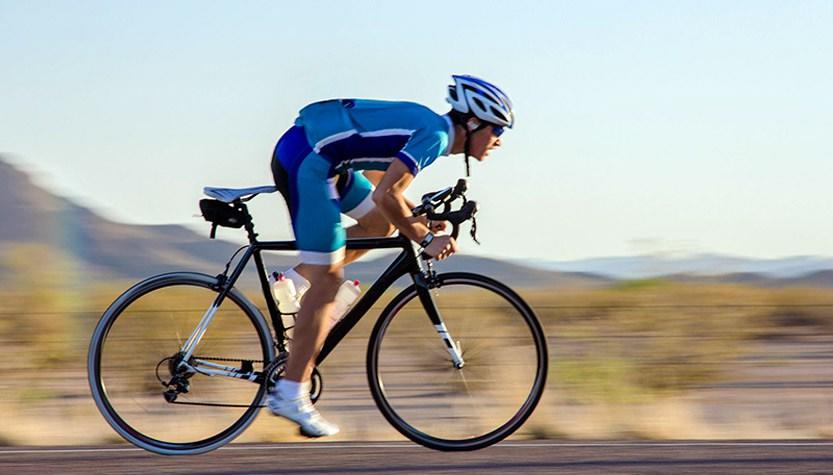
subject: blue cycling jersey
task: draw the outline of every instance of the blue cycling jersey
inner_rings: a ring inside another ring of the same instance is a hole
[[[301,261],[308,264],[328,265],[344,259],[346,233],[341,224],[342,212],[359,221],[373,209],[372,185],[358,170],[386,170],[394,160],[400,159],[414,176],[442,155],[447,155],[453,140],[453,125],[448,117],[439,115],[424,106],[415,103],[352,99],[335,99],[311,104],[301,110],[294,126],[282,135],[276,146],[272,165],[276,183],[287,201]]]
[[[393,160],[398,159],[405,163],[413,175],[432,163],[441,155],[448,155],[453,141],[453,127],[449,118],[435,113],[428,108],[417,103],[359,99],[335,99],[310,104],[301,110],[295,124],[304,128],[307,139],[314,152],[326,158],[331,162],[332,170],[348,168],[358,170],[386,170]]]

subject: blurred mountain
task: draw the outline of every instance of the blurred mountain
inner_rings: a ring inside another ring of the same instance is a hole
[[[610,257],[565,261],[523,260],[519,263],[542,269],[565,272],[582,272],[609,277],[615,279],[640,279],[682,274],[704,277],[709,276],[733,276],[734,281],[740,282],[766,280],[767,279],[791,281],[810,274],[833,269],[833,259],[829,258],[809,256],[801,256],[773,259],[754,259],[714,254],[698,254],[674,258],[650,255],[626,257]]]
[[[118,278],[137,279],[158,273],[177,270],[190,270],[216,274],[240,245],[220,240],[211,240],[182,226],[174,225],[136,225],[113,222],[67,199],[57,196],[38,186],[28,176],[0,158],[0,222],[0,249],[18,245],[41,245],[65,256],[79,267],[79,278],[89,279]],[[276,266],[289,265],[291,257],[280,259],[272,258],[269,262]],[[48,267],[50,262],[31,262],[32,266]]]
[[[790,279],[790,282],[797,285],[802,285],[818,287],[833,287],[833,270],[826,270],[822,271],[814,272],[801,276]]]
[[[0,252],[15,246],[40,246],[72,263],[73,278],[85,281],[116,278],[136,280],[162,272],[185,270],[217,274],[240,245],[219,239],[207,239],[208,223],[205,233],[196,233],[180,225],[134,225],[115,222],[35,184],[27,174],[15,168],[0,157]],[[530,287],[561,288],[603,286],[617,280],[638,279],[659,277],[680,282],[739,283],[766,287],[784,285],[833,286],[833,259],[808,256],[761,260],[711,254],[702,254],[678,258],[668,258],[656,256],[610,257],[568,261],[525,260],[512,262],[498,259],[461,255],[434,265],[438,271],[466,271],[485,274],[512,285]],[[346,271],[347,276],[366,282],[374,281],[393,259],[393,254],[375,250],[368,259],[351,264]],[[267,253],[265,260],[269,269],[286,269],[297,261],[293,255]],[[36,269],[52,266],[44,252],[43,258],[25,263]],[[254,275],[250,270],[243,275],[250,284]],[[239,230],[225,230],[223,234],[231,233]]]
[[[51,193],[33,182],[29,176],[0,158],[0,234],[0,251],[15,246],[36,244],[61,254],[74,264],[74,278],[85,280],[120,278],[136,280],[162,272],[188,270],[216,274],[222,270],[225,263],[240,245],[221,240],[211,240],[207,238],[208,222],[205,234],[198,234],[180,225],[132,225],[111,221],[80,205]],[[576,273],[562,273],[538,269],[494,259],[459,255],[445,263],[436,264],[439,271],[462,270],[486,274],[513,285],[546,287],[557,285],[566,287],[603,285],[611,279]],[[346,271],[347,276],[367,282],[374,281],[393,259],[393,254],[380,253],[384,256],[353,264]],[[284,269],[297,262],[294,256],[269,253],[265,258],[268,269]],[[49,267],[52,263],[41,260],[30,263],[33,268]],[[250,270],[244,274],[250,283],[255,274]],[[225,230],[229,233],[239,230]]]

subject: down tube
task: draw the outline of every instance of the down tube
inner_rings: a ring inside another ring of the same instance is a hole
[[[325,341],[316,361],[316,365],[320,365],[328,355],[370,309],[390,286],[400,277],[410,272],[414,272],[416,265],[414,257],[404,250],[364,295],[333,328]]]

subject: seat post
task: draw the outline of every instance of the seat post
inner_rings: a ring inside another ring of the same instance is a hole
[[[238,199],[239,200],[235,200],[235,206],[244,213],[245,213],[246,219],[244,226],[247,233],[250,244],[257,243],[257,239],[258,235],[254,229],[253,217],[249,214],[248,209],[245,203]]]

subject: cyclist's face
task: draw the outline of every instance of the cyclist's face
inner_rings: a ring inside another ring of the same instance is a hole
[[[501,146],[501,140],[496,133],[499,133],[495,127],[488,125],[472,133],[470,140],[470,155],[480,161],[484,160],[486,156],[488,156],[490,149]]]

